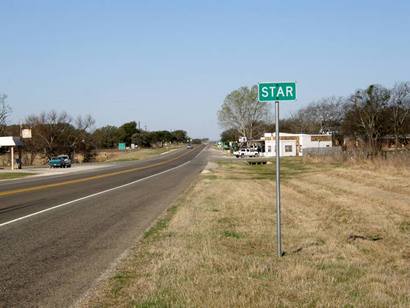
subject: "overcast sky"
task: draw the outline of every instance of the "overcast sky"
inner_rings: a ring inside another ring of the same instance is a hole
[[[260,81],[294,80],[298,81],[298,102],[282,103],[282,115],[286,116],[315,99],[331,95],[343,96],[372,83],[379,83],[389,87],[397,81],[410,79],[410,1],[317,1],[313,0],[305,1],[177,1],[36,1],[0,0],[0,92],[9,95],[8,102],[13,109],[12,122],[22,121],[27,115],[53,109],[66,111],[74,115],[90,113],[97,120],[97,127],[109,124],[118,125],[131,120],[139,121],[150,129],[185,129],[193,137],[218,137],[221,130],[218,126],[216,114],[226,95],[239,86],[256,84]]]

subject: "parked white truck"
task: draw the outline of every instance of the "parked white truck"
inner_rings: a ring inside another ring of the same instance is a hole
[[[243,148],[233,152],[233,155],[238,158],[251,157],[258,157],[259,155],[259,151],[258,153],[257,149],[249,148]]]

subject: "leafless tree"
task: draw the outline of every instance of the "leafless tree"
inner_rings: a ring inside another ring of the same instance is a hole
[[[337,133],[339,130],[340,124],[344,116],[344,111],[345,99],[342,97],[331,97],[323,98],[313,104],[311,109],[312,113],[312,120],[318,122],[320,126],[320,133],[327,133],[332,132]]]
[[[67,132],[71,129],[71,117],[65,112],[58,113],[54,110],[47,113],[43,112],[38,115],[32,115],[26,118],[26,124],[33,128],[33,138],[31,141],[34,152],[43,152],[45,155],[50,156],[56,154],[58,148],[61,148],[61,144],[64,140],[65,136],[67,136]]]
[[[253,131],[256,124],[261,121],[265,120],[269,117],[270,113],[269,109],[270,105],[269,103],[264,103],[258,102],[257,97],[258,91],[256,86],[250,87],[242,87],[233,91],[227,95],[218,113],[218,117],[219,123],[223,128],[228,129],[235,128],[242,136],[246,136],[249,140],[253,138]]]
[[[357,124],[363,129],[366,138],[372,150],[376,151],[378,147],[378,142],[382,132],[383,113],[390,98],[390,91],[381,85],[370,85],[367,89],[356,91],[350,98],[351,106],[354,113],[357,117]]]
[[[6,133],[7,124],[7,120],[10,115],[11,111],[12,111],[10,106],[6,103],[7,95],[5,94],[0,94],[0,136],[4,136]]]
[[[396,148],[399,144],[399,138],[403,131],[402,130],[406,120],[410,115],[410,82],[402,82],[396,84],[391,91],[390,98],[388,102],[388,106],[390,110],[393,132],[395,137]]]
[[[73,158],[75,155],[76,149],[78,148],[81,143],[85,146],[85,142],[88,141],[89,143],[88,137],[94,128],[95,122],[94,118],[90,115],[85,115],[87,116],[83,117],[80,115],[76,118],[75,123],[75,130],[71,130],[71,133],[68,139],[70,142],[70,153],[71,151]]]
[[[342,97],[333,97],[326,97],[311,103],[306,107],[301,109],[297,113],[292,115],[290,119],[297,128],[295,129],[297,132],[314,133],[338,133],[344,116],[345,99]]]
[[[95,119],[90,115],[89,114],[83,117],[80,115],[76,118],[75,123],[75,125],[77,129],[85,131],[91,133],[94,128],[95,123]]]

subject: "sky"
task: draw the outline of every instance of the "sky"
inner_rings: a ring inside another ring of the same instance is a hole
[[[73,116],[91,114],[96,120],[96,127],[107,125],[120,125],[128,121],[138,121],[149,130],[165,130],[186,129],[191,137],[208,137],[216,140],[222,130],[217,121],[217,112],[227,94],[242,86],[251,86],[262,81],[297,81],[297,102],[281,102],[281,117],[286,117],[313,101],[326,96],[347,96],[357,89],[376,83],[391,87],[395,82],[410,80],[410,1],[362,1],[358,0],[332,1],[275,1],[243,0],[185,1],[180,0],[120,1],[84,1],[0,0],[0,92],[8,95],[8,104],[13,108],[10,123],[23,122],[28,115],[53,110],[66,111]]]

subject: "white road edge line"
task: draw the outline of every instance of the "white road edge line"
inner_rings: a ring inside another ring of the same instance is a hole
[[[6,222],[0,224],[0,228],[13,223],[19,221],[41,214],[52,210],[72,204],[81,201],[91,198],[113,191],[132,185],[137,183],[166,173],[177,169],[186,165],[191,162],[199,156],[207,147],[204,147],[194,158],[182,164],[177,166],[155,174],[139,179],[131,182],[96,193],[89,195],[70,201],[48,208],[43,210],[26,215]]]

